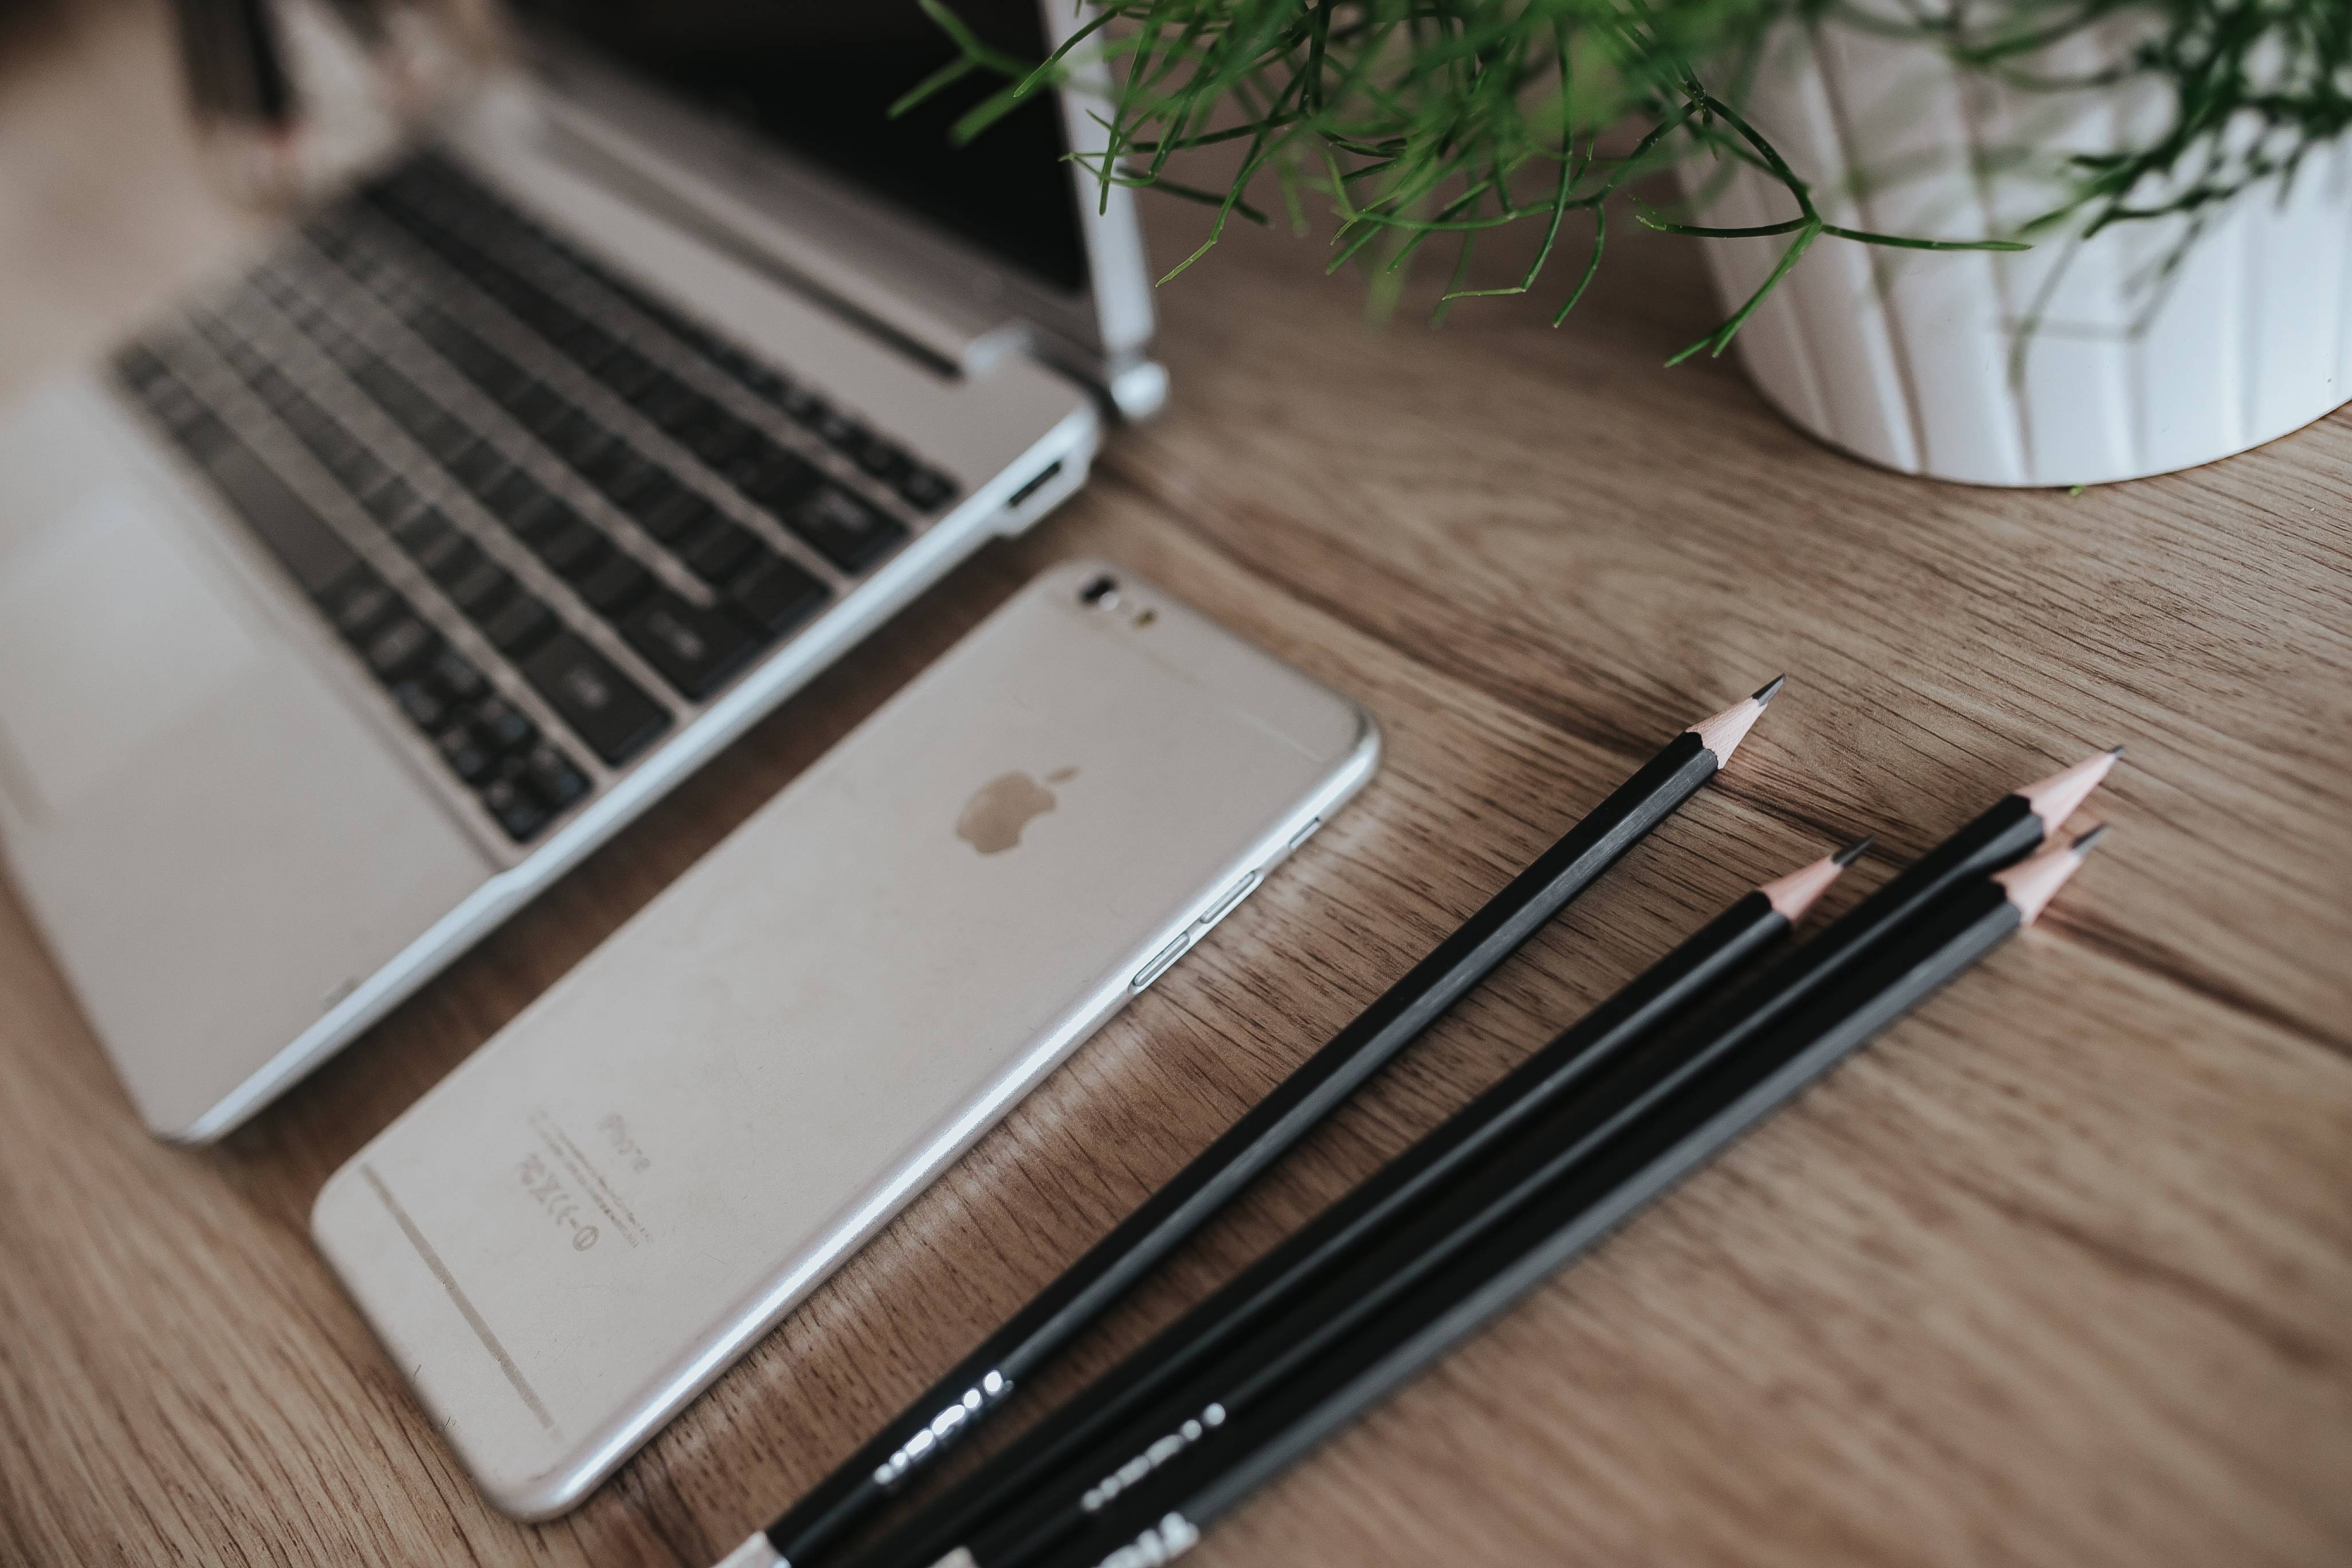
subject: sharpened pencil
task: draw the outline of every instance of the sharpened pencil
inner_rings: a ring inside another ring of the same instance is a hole
[[[1857,963],[1871,956],[1938,900],[2018,859],[2038,846],[2102,781],[2121,752],[2116,747],[2009,794],[1875,891],[1806,945],[1675,1024],[1630,1064],[1521,1137],[1533,1148],[1501,1157],[1504,1173],[1482,1173],[1480,1180],[1507,1183],[1554,1179],[1576,1160],[1593,1157],[1622,1129],[1770,1029]],[[1014,1516],[969,1542],[986,1568],[1019,1568],[1075,1525],[1068,1499],[1051,1493],[1022,1501]],[[1377,1275],[1325,1290],[1306,1315],[1307,1338],[1286,1353],[1303,1358],[1411,1287],[1410,1277]],[[1421,1261],[1431,1267],[1468,1245],[1504,1215],[1475,1194],[1453,1196],[1414,1222]],[[1181,1392],[1162,1394],[1161,1404],[1171,1408],[1198,1402]],[[1164,1426],[1170,1408],[1141,1417],[1147,1429]],[[930,1557],[906,1559],[908,1568],[927,1568]],[[1238,1355],[1272,1355],[1272,1351],[1244,1347]],[[898,1563],[876,1558],[873,1568],[900,1568]]]

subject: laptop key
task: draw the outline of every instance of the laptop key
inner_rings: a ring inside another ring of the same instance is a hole
[[[778,403],[790,390],[790,383],[776,371],[740,354],[729,358],[724,364],[746,387],[771,403]]]
[[[531,475],[518,468],[511,468],[479,497],[485,508],[510,526],[538,509],[551,504],[554,499]]]
[[[538,737],[537,726],[525,714],[500,697],[493,695],[478,703],[473,715],[474,727],[486,744],[501,753],[513,751],[534,742]]]
[[[206,465],[206,470],[254,532],[307,595],[316,597],[336,584],[359,563],[355,552],[241,444],[218,448]]]
[[[413,432],[419,443],[446,467],[456,468],[481,446],[473,429],[445,413],[436,411],[417,421]]]
[[[678,552],[688,566],[707,582],[716,584],[727,582],[745,568],[762,547],[748,529],[721,519],[711,521],[699,532],[680,542]]]
[[[392,529],[415,515],[425,505],[421,496],[403,479],[394,477],[364,498],[363,506],[379,522]]]
[[[909,461],[904,453],[883,437],[866,432],[854,445],[850,453],[853,459],[864,472],[887,483],[894,483],[909,466]]]
[[[445,647],[436,658],[426,676],[435,690],[448,703],[465,703],[476,700],[488,689],[487,680],[475,666],[456,650]]]
[[[809,427],[828,445],[846,452],[866,434],[857,422],[839,410],[828,408],[811,418]]]
[[[657,376],[631,401],[649,421],[667,431],[674,431],[688,421],[689,414],[706,402],[686,384],[665,373]]]
[[[560,622],[545,604],[528,594],[515,595],[483,623],[483,634],[500,653],[516,659],[526,657],[557,629]]]
[[[923,511],[934,510],[958,493],[954,482],[937,470],[917,468],[898,479],[896,487],[898,494],[911,505]]]
[[[390,468],[379,468],[373,479],[366,484],[353,484],[351,488],[351,500],[357,500],[362,510],[373,513],[376,509],[376,496],[383,496],[394,489],[404,489]]]
[[[440,537],[429,548],[417,552],[417,563],[437,584],[446,587],[466,576],[484,557],[478,546],[468,537],[453,530]]]
[[[427,507],[390,528],[394,540],[412,557],[418,555],[455,532],[453,526],[437,510]]]
[[[584,602],[608,619],[621,614],[641,600],[656,584],[647,569],[629,556],[617,552],[580,583],[577,589]]]
[[[446,700],[425,680],[413,679],[403,682],[394,689],[393,695],[404,714],[419,729],[432,734],[446,722],[448,708]]]
[[[501,453],[488,445],[478,443],[469,447],[450,465],[451,470],[470,493],[480,496],[490,492],[516,469]]]
[[[196,462],[209,465],[226,448],[235,445],[235,438],[225,425],[209,412],[195,409],[180,421],[167,425],[168,433]]]
[[[824,482],[822,475],[814,467],[798,456],[775,447],[761,455],[758,468],[751,471],[733,476],[742,492],[767,510],[781,513],[798,505]]]
[[[707,463],[716,468],[737,452],[762,438],[755,427],[711,404],[696,424],[679,434],[679,439]]]
[[[556,345],[564,354],[593,375],[609,364],[624,352],[623,345],[598,327],[574,317],[578,324],[562,335]]]
[[[625,459],[614,467],[610,472],[597,476],[598,487],[623,513],[634,516],[649,500],[676,488],[675,481],[660,468],[634,451],[626,451]]]
[[[698,700],[714,690],[754,650],[752,639],[736,621],[717,612],[700,608],[665,590],[616,623],[624,638],[684,695]]]
[[[649,466],[626,442],[614,438],[597,446],[576,464],[577,469],[602,491],[608,493],[630,481],[637,472]]]
[[[515,578],[494,562],[483,557],[467,574],[446,586],[451,601],[470,619],[478,623],[496,611],[516,591]]]
[[[531,542],[533,548],[550,568],[567,580],[577,583],[590,575],[609,555],[611,547],[602,533],[575,516],[561,528]]]
[[[652,363],[632,350],[625,348],[597,372],[597,377],[605,386],[625,401],[630,400],[652,384],[655,378],[661,374]]]
[[[665,542],[680,535],[698,510],[708,510],[707,503],[677,482],[671,476],[658,469],[622,504],[624,511],[649,534]]]
[[[783,514],[787,526],[845,572],[860,572],[892,549],[906,535],[903,526],[835,484],[824,483]]]
[[[589,782],[560,748],[542,740],[527,756],[523,776],[533,793],[551,810],[561,811],[585,794]]]
[[[585,426],[570,428],[554,443],[560,454],[574,470],[593,478],[625,454],[626,449],[615,436],[600,426]]]
[[[356,646],[363,646],[394,614],[406,608],[399,595],[363,566],[348,573],[323,605],[337,633]]]
[[[541,501],[506,519],[509,530],[535,551],[549,541],[574,527],[590,527],[569,505],[551,495],[542,494]]]
[[[282,411],[290,403],[303,395],[289,378],[273,365],[265,365],[252,377],[252,389],[263,404],[274,411]]]
[[[448,726],[436,739],[436,745],[445,762],[463,783],[478,784],[488,775],[496,761],[494,753],[485,746],[470,724],[460,721]]]
[[[440,649],[439,638],[425,622],[404,613],[376,633],[363,648],[363,658],[378,679],[387,683],[398,682],[423,669]]]
[[[637,753],[669,724],[669,714],[605,658],[572,632],[557,633],[520,664],[523,675],[575,732],[608,766],[617,766]]]
[[[824,399],[806,388],[788,387],[777,400],[778,405],[788,416],[803,425],[812,425],[829,415],[830,411]]]
[[[772,637],[779,637],[807,617],[830,596],[828,589],[815,578],[782,557],[769,553],[744,571],[729,587],[729,596],[738,611]]]
[[[527,789],[518,777],[499,776],[484,786],[481,792],[482,803],[500,826],[516,842],[527,842],[546,826],[551,815],[533,792]]]
[[[516,421],[535,434],[544,434],[572,412],[572,405],[559,394],[543,384],[535,381],[505,403],[506,409]]]
[[[363,447],[354,446],[341,453],[331,467],[346,489],[354,495],[364,497],[379,488],[392,477],[391,470],[372,452]]]

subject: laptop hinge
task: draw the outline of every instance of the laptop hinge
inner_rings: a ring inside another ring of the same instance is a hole
[[[1003,351],[990,340],[1013,322],[984,328],[951,321],[896,291],[874,286],[830,260],[817,247],[792,243],[777,225],[724,190],[635,149],[627,138],[605,132],[593,114],[572,112],[558,101],[539,105],[541,150],[736,261],[824,306],[940,374],[971,375]]]
[[[1011,354],[1022,354],[1057,369],[1094,391],[1108,411],[1123,419],[1139,420],[1157,411],[1166,398],[1165,368],[1139,352],[1108,363],[1101,353],[1019,316],[986,321],[932,307],[922,299],[877,280],[712,180],[704,179],[613,128],[593,110],[574,110],[555,95],[530,94],[529,110],[542,150],[740,263],[814,301],[940,374],[976,378]]]

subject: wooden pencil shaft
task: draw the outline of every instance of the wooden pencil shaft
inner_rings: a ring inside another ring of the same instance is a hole
[[[1443,1190],[1444,1184],[1622,1050],[1786,934],[1789,922],[1763,892],[1750,891],[1456,1113],[1160,1334],[898,1529],[855,1557],[859,1568],[925,1568],[1088,1454],[1202,1362],[1331,1272]]]
[[[1033,1568],[1090,1568],[1143,1532],[1197,1533],[1198,1530],[1485,1324],[2014,932],[2020,913],[1997,889],[1973,889],[1937,909],[1916,932],[1858,974],[1827,992],[1767,1041],[1727,1062],[1618,1142],[1390,1314],[1323,1358],[1294,1385],[1251,1413],[1230,1416],[1207,1441],[1177,1454],[1140,1484],[1104,1509],[1084,1535],[1025,1562]],[[981,1568],[1007,1568],[1007,1562],[975,1555]]]
[[[793,1568],[812,1568],[952,1442],[993,1411],[1015,1384],[1058,1351],[1240,1190],[1713,775],[1718,761],[1695,733],[1686,731],[1669,743],[1403,977],[1011,1320],[769,1527],[770,1545]]]

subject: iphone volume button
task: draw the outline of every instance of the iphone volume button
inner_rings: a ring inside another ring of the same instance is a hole
[[[1130,990],[1138,993],[1149,986],[1195,942],[1211,930],[1263,882],[1264,872],[1254,869],[1245,873],[1213,902],[1208,910],[1145,963],[1130,982]]]
[[[1139,994],[1158,978],[1181,956],[1191,944],[1194,935],[1193,931],[1188,928],[1160,951],[1138,971],[1130,983],[1130,991]]]
[[[1253,870],[1246,873],[1213,904],[1210,910],[1196,921],[1192,929],[1196,939],[1213,928],[1260,885],[1263,879],[1263,872]]]

